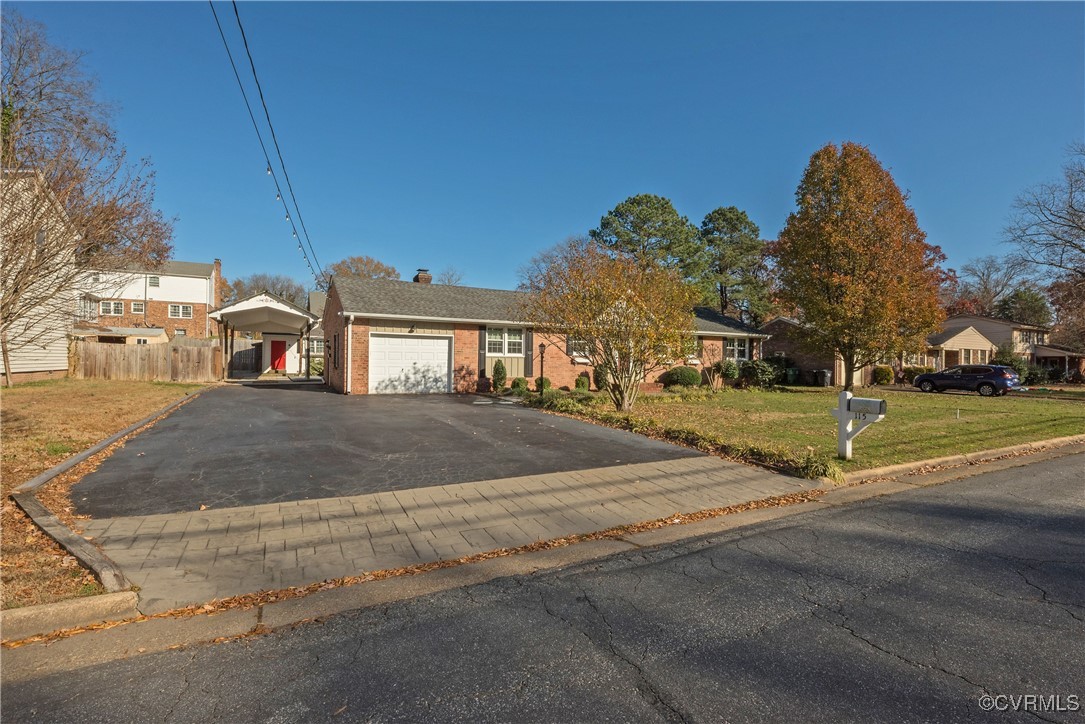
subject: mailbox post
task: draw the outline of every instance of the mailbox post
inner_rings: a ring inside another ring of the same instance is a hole
[[[850,392],[842,391],[839,395],[837,408],[830,412],[838,420],[838,457],[845,460],[850,460],[852,456],[852,440],[857,436],[869,425],[883,420],[887,409],[887,401],[870,398],[855,398]]]

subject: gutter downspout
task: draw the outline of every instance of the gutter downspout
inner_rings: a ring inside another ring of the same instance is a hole
[[[354,314],[344,315],[346,323],[346,332],[345,336],[346,350],[346,363],[344,371],[345,378],[344,383],[345,394],[351,394],[352,362],[352,326],[354,319]]]

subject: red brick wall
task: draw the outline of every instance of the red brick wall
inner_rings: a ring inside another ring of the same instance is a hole
[[[199,303],[191,303],[193,315],[191,319],[170,318],[168,313],[170,302],[162,301],[145,301],[144,314],[132,314],[131,304],[142,300],[121,299],[108,301],[122,301],[124,306],[124,313],[119,316],[98,314],[98,324],[113,327],[145,327],[164,328],[170,339],[174,337],[177,329],[185,329],[186,336],[202,339],[216,334],[217,324],[213,321],[208,325],[208,305]]]
[[[344,392],[344,370],[346,357],[343,339],[343,319],[340,315],[342,306],[336,290],[333,285],[328,293],[323,315],[323,323],[325,346],[325,368],[324,379],[335,391]],[[337,362],[333,357],[336,349],[336,338],[338,334],[340,358]]]
[[[454,326],[453,349],[453,391],[459,393],[472,393],[479,390],[479,325],[458,324]]]
[[[781,320],[777,320],[766,325],[765,332],[772,335],[770,339],[765,341],[763,346],[765,358],[773,357],[776,352],[783,352],[786,357],[791,358],[800,370],[834,369],[835,363],[834,357],[821,355],[808,352],[802,349],[794,336],[795,326]]]
[[[369,354],[369,339],[370,329],[369,320],[356,317],[349,325],[348,335],[351,348],[350,371],[351,375],[350,394],[368,394]]]

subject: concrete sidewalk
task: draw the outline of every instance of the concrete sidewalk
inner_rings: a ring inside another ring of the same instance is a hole
[[[364,495],[184,513],[87,520],[83,533],[100,546],[140,588],[140,610],[147,614],[244,593],[302,585],[365,572],[453,558],[654,519],[676,513],[728,506],[817,487],[816,484],[707,456]]]

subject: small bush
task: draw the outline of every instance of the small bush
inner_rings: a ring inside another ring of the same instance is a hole
[[[878,385],[885,385],[892,384],[893,380],[893,371],[891,367],[883,365],[874,366],[872,377],[873,384]]]
[[[609,372],[606,365],[600,365],[593,368],[592,377],[594,385],[597,390],[603,391],[607,389],[609,385],[610,377]]]
[[[1027,367],[1026,373],[1022,378],[1022,382],[1027,385],[1039,385],[1044,384],[1050,381],[1049,371],[1045,368],[1033,365]]]
[[[777,373],[777,368],[763,360],[748,360],[743,363],[740,369],[740,373],[739,378],[742,384],[747,387],[770,388],[775,384]]]
[[[793,362],[789,358],[780,356],[774,356],[763,359],[763,361],[772,366],[775,371],[775,376],[773,380],[773,384],[782,384],[786,383],[786,370],[793,366]]]
[[[507,378],[507,371],[503,361],[499,359],[495,362],[492,373],[492,378],[493,388],[496,390],[504,389]]]
[[[322,375],[324,370],[324,357],[312,357],[310,360],[310,374],[316,376]]]
[[[698,369],[687,366],[680,366],[671,369],[664,372],[660,379],[662,383],[666,386],[695,387],[700,385],[701,381],[701,373]]]
[[[572,395],[567,394],[555,389],[547,388],[540,393],[530,394],[524,401],[528,406],[566,414],[581,414],[587,411],[583,402]],[[588,394],[588,400],[593,399]]]
[[[903,373],[905,380],[908,384],[912,384],[916,376],[933,372],[935,371],[933,367],[915,366],[903,367]]]
[[[584,373],[577,377],[575,381],[575,390],[590,390],[590,380],[586,373]]]
[[[512,390],[522,390],[526,391],[528,388],[528,382],[526,378],[522,377],[518,377],[513,379],[511,386]]]
[[[537,377],[535,380],[535,388],[537,392],[543,392],[550,389],[552,385],[551,381],[547,378],[543,377]]]

